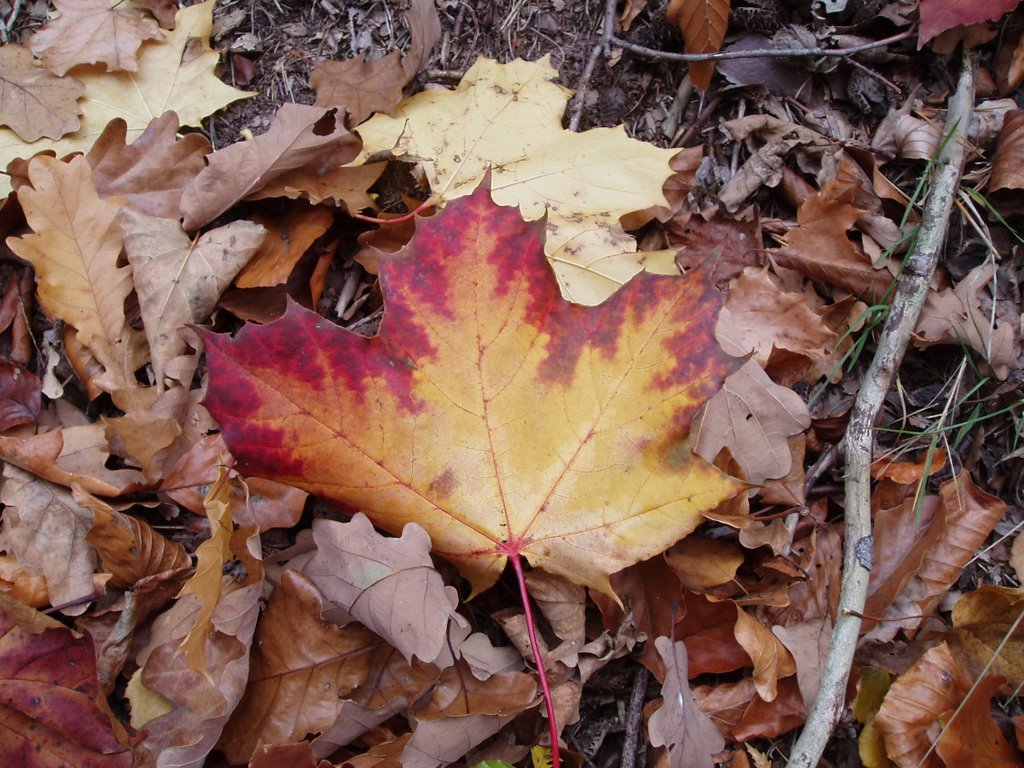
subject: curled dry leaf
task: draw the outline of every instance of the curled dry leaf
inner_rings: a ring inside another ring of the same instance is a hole
[[[112,575],[109,585],[116,589],[128,588],[146,576],[191,565],[191,558],[181,545],[166,538],[144,521],[130,515],[123,514],[101,499],[79,488],[73,488],[73,495],[76,502],[93,512],[92,524],[86,536],[86,541],[94,547],[100,559],[101,568]]]
[[[0,721],[4,722],[0,736],[0,754],[20,765],[46,768],[64,765],[88,765],[97,768],[132,768],[136,763],[128,735],[110,711],[100,690],[93,642],[88,635],[78,636],[69,629],[4,594],[0,594],[0,690],[4,691],[0,705]]]
[[[136,56],[137,50],[144,40],[161,40],[163,36],[155,22],[135,8],[111,6],[107,0],[54,0],[54,7],[60,14],[57,18],[49,21],[30,38],[30,47],[47,68],[61,76],[77,65],[103,63],[108,71],[117,70],[137,71],[138,67]]]
[[[725,748],[725,740],[712,719],[699,708],[695,702],[688,682],[687,651],[685,643],[681,641],[674,642],[665,637],[658,637],[654,642],[667,671],[662,691],[663,701],[661,706],[651,717],[649,723],[649,736],[652,746],[669,746],[669,765],[673,768],[714,768],[713,756]]]
[[[126,143],[128,126],[124,119],[116,118],[108,123],[85,157],[92,168],[95,187],[101,196],[123,198],[128,206],[141,213],[164,218],[178,218],[183,188],[205,167],[205,155],[211,151],[210,141],[202,133],[191,133],[178,137],[179,123],[177,113],[168,111],[150,121],[143,132],[131,144]]]
[[[689,452],[686,436],[693,411],[715,390],[732,363],[712,341],[718,298],[701,273],[672,277],[641,274],[600,307],[578,307],[563,301],[543,254],[543,222],[524,222],[516,209],[498,207],[483,188],[417,225],[417,234],[399,257],[382,262],[381,276],[387,309],[379,337],[368,339],[335,327],[319,316],[291,304],[284,318],[266,326],[245,326],[236,339],[204,333],[211,378],[206,401],[242,471],[283,481],[363,510],[377,524],[396,535],[411,521],[428,531],[435,553],[454,561],[479,592],[494,583],[510,556],[525,556],[533,565],[609,593],[608,575],[665,549],[695,527],[703,510],[736,493],[740,485]],[[303,367],[287,363],[296,348],[307,351]]]
[[[74,78],[56,76],[47,70],[34,66],[31,53],[22,46],[12,44],[0,46],[0,126],[7,126],[24,142],[33,142],[43,137],[58,139],[80,127],[78,101],[85,90],[83,84]],[[0,161],[0,167],[6,168],[6,162]]]
[[[494,201],[500,205],[518,206],[527,220],[546,218],[545,251],[550,258],[566,299],[588,305],[600,303],[641,269],[647,255],[638,252],[635,240],[624,232],[619,218],[633,212],[667,204],[661,186],[672,173],[668,162],[677,153],[627,138],[622,127],[593,129],[579,134],[562,129],[562,116],[570,92],[553,82],[557,74],[546,57],[533,63],[519,60],[504,64],[481,58],[470,68],[455,91],[425,90],[403,101],[391,117],[378,114],[357,128],[364,143],[362,158],[383,150],[421,162],[431,187],[433,200],[447,202],[472,193],[489,170]]]
[[[386,538],[377,533],[365,515],[357,514],[347,523],[319,519],[313,522],[313,535],[318,549],[304,568],[304,575],[312,580],[326,597],[341,606],[356,619],[393,645],[409,660],[414,656],[426,662],[441,662],[450,655],[447,643],[450,623],[461,621],[453,608],[459,600],[454,588],[446,586],[430,560],[431,540],[422,527],[413,523],[405,525],[400,538]]]
[[[729,22],[730,0],[671,0],[666,11],[668,21],[679,28],[684,37],[686,53],[712,53],[720,51]],[[714,61],[688,63],[689,73],[695,87],[704,91],[709,87],[715,68]]]
[[[875,719],[875,727],[883,736],[888,756],[899,768],[939,768],[965,765],[990,766],[1020,766],[1020,754],[1007,743],[989,710],[989,701],[1002,681],[999,677],[987,677],[975,685],[953,657],[946,643],[941,643],[925,652],[911,668],[892,684]],[[958,727],[948,727],[950,718],[962,702],[964,706],[955,719],[966,718]],[[938,733],[938,744],[933,747]],[[948,755],[952,762],[943,759]]]
[[[1006,189],[1017,190],[1024,188],[1024,110],[1018,109],[1006,113],[992,162],[992,171],[989,180],[989,188],[993,192]]]
[[[765,626],[741,607],[737,606],[737,616],[734,633],[737,641],[751,658],[754,668],[753,678],[758,695],[766,702],[773,702],[777,695],[777,684],[779,679],[795,674],[797,670],[794,658],[785,645]]]
[[[694,452],[712,462],[723,448],[727,448],[741,467],[747,482],[759,484],[770,478],[784,477],[790,472],[792,460],[788,442],[789,436],[806,430],[810,425],[810,415],[803,401],[793,390],[774,384],[755,361],[751,360],[727,378],[721,390],[710,399],[694,421]]]
[[[324,173],[353,159],[359,150],[359,139],[344,126],[344,112],[287,102],[276,113],[267,131],[251,140],[236,143],[208,155],[208,165],[192,180],[183,193],[181,204],[185,230],[193,230],[211,221],[240,200],[257,191],[275,179],[291,171],[312,165]]]

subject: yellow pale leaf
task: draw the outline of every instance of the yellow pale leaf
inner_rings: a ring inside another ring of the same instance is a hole
[[[661,186],[672,173],[668,163],[674,152],[628,138],[622,126],[574,133],[562,129],[562,115],[571,92],[552,82],[557,75],[546,57],[534,62],[518,60],[505,64],[482,58],[468,71],[455,91],[427,90],[402,101],[391,116],[378,114],[358,127],[365,149],[359,161],[380,150],[421,160],[435,197],[443,203],[471,193],[490,169],[492,197],[499,205],[517,205],[526,219],[535,220],[547,213],[546,253],[552,263],[564,296],[574,302],[591,305],[600,303],[643,268],[644,255],[618,222],[623,215],[667,203]]]
[[[177,13],[174,31],[165,35],[163,41],[144,44],[139,51],[137,72],[107,72],[103,65],[76,67],[72,75],[86,86],[79,104],[82,111],[80,129],[56,141],[44,140],[26,144],[9,128],[0,128],[0,170],[16,158],[29,157],[39,152],[53,150],[59,156],[89,149],[108,123],[115,118],[123,118],[127,124],[127,138],[132,141],[141,134],[150,121],[168,111],[176,111],[182,125],[199,126],[202,119],[232,102],[256,95],[236,89],[221,82],[213,72],[220,56],[208,46],[212,25],[213,0],[182,9]],[[200,39],[202,48],[183,65],[182,58],[189,39]],[[10,188],[7,177],[0,175],[0,196],[6,195]]]

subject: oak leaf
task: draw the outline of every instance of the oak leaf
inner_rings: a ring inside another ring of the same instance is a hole
[[[516,60],[505,65],[481,58],[468,71],[455,91],[427,90],[402,101],[391,117],[378,114],[358,127],[364,157],[382,150],[421,161],[435,199],[447,202],[471,193],[489,169],[493,199],[501,205],[518,205],[526,219],[547,218],[545,248],[567,299],[584,304],[598,304],[641,269],[644,261],[633,238],[625,233],[618,219],[629,213],[667,204],[661,186],[672,174],[668,161],[676,153],[627,138],[622,127],[593,129],[579,134],[562,130],[562,115],[570,92],[552,82],[557,75],[546,57],[536,62]]]
[[[694,452],[712,462],[723,448],[727,448],[743,469],[745,480],[755,484],[787,475],[791,469],[792,457],[788,442],[789,436],[806,430],[810,425],[810,415],[804,402],[793,390],[774,384],[755,361],[751,360],[726,379],[721,391],[709,400],[694,424]]]
[[[601,307],[580,307],[564,302],[542,252],[544,222],[524,222],[517,210],[495,206],[485,188],[418,223],[416,235],[402,253],[381,263],[386,312],[379,336],[367,340],[293,304],[282,319],[263,327],[245,326],[236,339],[203,333],[211,377],[206,401],[242,471],[282,481],[364,511],[374,523],[395,534],[414,521],[429,533],[435,553],[455,562],[478,592],[492,585],[510,557],[525,556],[531,564],[608,593],[608,574],[660,552],[695,528],[704,512],[739,491],[739,484],[693,455],[686,440],[693,412],[717,387],[733,363],[714,344],[713,327],[720,300],[701,272],[675,277],[640,274]]]
[[[712,768],[715,763],[711,757],[725,748],[725,740],[713,720],[699,708],[695,702],[688,682],[687,651],[685,643],[681,641],[673,641],[666,637],[658,637],[654,642],[666,670],[661,707],[651,716],[649,724],[650,743],[654,746],[667,746],[669,750],[669,765],[673,768]]]
[[[122,246],[121,232],[115,220],[120,204],[100,199],[93,185],[90,166],[84,158],[78,157],[66,164],[49,157],[38,157],[28,165],[32,188],[22,188],[18,195],[33,233],[19,238],[8,238],[7,243],[16,254],[30,262],[37,272],[39,302],[49,317],[62,320],[75,329],[77,340],[104,370],[94,376],[98,389],[113,393],[138,387],[133,373],[145,362],[138,335],[127,322],[123,305],[132,289],[131,270],[118,265]]]
[[[137,72],[108,72],[100,65],[76,67],[75,77],[85,85],[81,106],[81,124],[78,130],[57,141],[41,140],[27,144],[11,131],[0,127],[0,169],[16,158],[26,158],[50,149],[61,157],[73,152],[87,152],[109,123],[118,117],[126,121],[128,138],[133,139],[140,135],[152,120],[169,111],[176,112],[182,125],[199,126],[203,118],[234,101],[256,95],[225,85],[213,72],[219,57],[208,45],[212,27],[212,0],[184,8],[178,11],[176,29],[161,42],[144,45],[139,54]],[[198,54],[183,64],[185,49],[191,39],[199,39]],[[0,174],[0,196],[6,195],[10,187],[7,177]]]
[[[407,524],[400,538],[386,538],[377,533],[364,515],[358,513],[347,523],[324,520],[313,521],[313,535],[318,550],[302,570],[321,590],[325,596],[394,646],[410,661],[415,656],[428,663],[436,662],[447,650],[449,623],[458,618],[453,606],[459,601],[455,589],[446,585],[430,560],[431,540],[419,525]]]
[[[366,62],[363,53],[347,61],[322,61],[314,67],[309,79],[310,86],[316,93],[315,106],[344,106],[353,124],[361,123],[376,112],[390,113],[402,98],[404,87],[416,76],[430,52],[441,36],[440,21],[434,0],[413,0],[406,14],[411,40],[408,53],[404,55],[395,50],[377,60]]]
[[[134,8],[112,6],[107,0],[54,0],[54,7],[60,14],[58,18],[49,21],[31,37],[29,43],[33,53],[40,58],[45,66],[60,76],[77,65],[103,63],[108,71],[117,70],[137,71],[138,65],[136,57],[137,50],[144,40],[160,39],[162,36],[156,23]]]
[[[56,768],[69,765],[88,765],[97,768],[130,768],[136,764],[128,735],[110,711],[100,690],[93,642],[88,635],[78,636],[55,620],[49,618],[0,593],[0,719],[4,726],[0,731],[0,757],[6,765],[30,766],[34,768]]]
[[[47,70],[33,65],[32,54],[20,45],[3,45],[0,51],[0,126],[7,126],[24,142],[33,142],[44,136],[51,139],[57,139],[80,128],[78,101],[84,90],[83,84],[74,78],[56,76]],[[7,162],[0,161],[5,168]]]
[[[128,125],[122,117],[112,120],[96,140],[86,157],[93,170],[93,181],[101,197],[119,197],[140,213],[167,218],[178,218],[183,188],[205,167],[205,155],[211,151],[210,141],[198,132],[178,137],[179,121],[175,112],[166,112],[152,120],[132,143],[126,144]]]
[[[185,229],[191,230],[210,222],[237,202],[288,172],[312,165],[324,173],[353,159],[359,148],[359,139],[345,128],[343,112],[287,102],[278,110],[266,132],[249,141],[234,144],[208,155],[208,165],[186,186],[181,203]]]
[[[117,215],[139,302],[145,333],[148,341],[157,387],[165,385],[165,365],[186,351],[186,341],[176,332],[183,326],[204,321],[209,317],[222,293],[257,251],[266,234],[265,228],[253,222],[240,220],[206,232],[194,240],[185,233],[177,220],[153,217],[125,207]]]

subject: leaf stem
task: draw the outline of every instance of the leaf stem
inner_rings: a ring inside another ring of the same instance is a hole
[[[551,742],[551,752],[552,768],[560,768],[559,743],[559,736],[552,696],[547,676],[545,662],[542,656],[536,633],[536,627],[520,556],[516,554],[508,554],[518,581],[521,599],[525,612],[529,640],[537,668],[541,688],[545,703],[546,712],[549,723],[549,730]]]
[[[358,220],[383,226],[400,224],[412,219],[418,214],[422,212],[432,205],[432,199],[428,198],[415,209],[407,213],[392,219],[384,219],[365,215],[358,213],[351,213],[351,217]]]

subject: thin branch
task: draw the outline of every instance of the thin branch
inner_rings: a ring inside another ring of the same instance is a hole
[[[590,55],[576,87],[568,129],[574,132],[578,131],[584,108],[589,83],[601,55],[607,55],[609,48],[609,41],[613,34],[617,0],[606,0],[605,15],[603,21],[601,38],[593,47]]]
[[[710,53],[690,54],[678,53],[652,49],[623,40],[614,36],[610,37],[608,42],[612,45],[652,59],[686,62],[713,61],[754,58],[817,58],[821,57],[846,58],[858,53],[885,47],[915,35],[916,31],[908,30],[884,39],[846,48],[823,49],[819,48],[777,49],[754,49],[746,51],[730,51]]]
[[[950,99],[946,125],[948,139],[940,150],[934,170],[917,240],[906,261],[879,343],[854,405],[845,437],[845,544],[844,567],[837,619],[816,698],[788,762],[788,768],[815,768],[845,707],[847,683],[858,639],[867,592],[872,547],[871,528],[870,473],[875,435],[874,425],[919,318],[946,233],[965,160],[966,132],[972,117],[975,87],[972,55],[965,50],[957,90]]]

